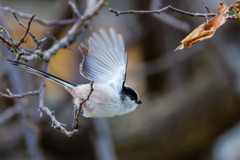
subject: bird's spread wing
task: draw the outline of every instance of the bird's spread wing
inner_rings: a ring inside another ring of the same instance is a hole
[[[127,58],[127,54],[125,51],[124,42],[121,34],[117,34],[113,28],[109,28],[109,35],[105,30],[101,29],[99,30],[100,36],[94,32],[89,39],[87,44],[81,42],[80,50],[84,57],[83,61],[80,66],[80,72],[85,78],[89,79],[98,83],[102,83],[111,85],[115,91],[120,91],[125,81],[126,77]]]

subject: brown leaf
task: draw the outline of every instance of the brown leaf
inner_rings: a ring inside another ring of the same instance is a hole
[[[204,40],[205,39],[211,38],[214,34],[216,30],[217,29],[221,26],[226,22],[227,13],[229,10],[229,8],[227,7],[220,7],[216,9],[220,11],[220,13],[219,14],[210,20],[208,24],[206,23],[204,23],[199,26],[195,29],[185,38],[181,41],[181,45],[180,45],[174,50],[181,50],[186,46],[189,48],[200,41]]]

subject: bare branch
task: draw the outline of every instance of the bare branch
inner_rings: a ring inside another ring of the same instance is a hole
[[[159,14],[167,10],[171,10],[175,12],[189,16],[196,17],[200,17],[207,18],[214,17],[218,14],[214,13],[194,13],[188,12],[175,8],[170,5],[168,6],[167,6],[161,9],[157,10],[136,10],[124,11],[120,11],[114,10],[110,8],[109,11],[115,13],[117,17],[118,16],[119,16],[123,14],[142,14],[151,13],[155,13]],[[235,15],[231,15],[233,16],[228,16],[227,19],[234,19]]]
[[[58,129],[59,130],[64,134],[65,134],[69,137],[70,137],[74,134],[78,132],[78,130],[76,129],[72,131],[67,131],[66,126],[67,128],[67,125],[60,122],[56,120],[55,113],[54,111],[50,111],[48,107],[44,107],[44,106],[39,109],[41,110],[39,111],[44,112],[51,118],[52,122],[52,126],[54,129]]]

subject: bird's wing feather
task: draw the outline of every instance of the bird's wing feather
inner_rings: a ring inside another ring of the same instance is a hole
[[[125,51],[123,38],[120,34],[116,34],[115,30],[112,28],[109,29],[110,37],[105,30],[101,29],[99,30],[100,36],[94,32],[89,39],[87,45],[83,43],[81,44],[80,49],[84,56],[83,62],[80,66],[80,72],[85,78],[89,79],[98,83],[102,83],[111,85],[115,91],[120,91],[125,81],[126,76],[125,78],[127,63],[127,54]]]

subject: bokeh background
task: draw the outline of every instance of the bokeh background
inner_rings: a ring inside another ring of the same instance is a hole
[[[133,14],[117,16],[109,12],[109,8],[120,10],[147,10],[158,9],[169,5],[187,11],[201,13],[207,13],[202,1],[194,0],[109,0],[107,5],[84,27],[77,41],[71,47],[74,51],[62,49],[51,59],[49,72],[61,78],[76,84],[89,83],[86,79],[82,78],[79,73],[79,64],[83,58],[77,48],[80,42],[101,28],[107,29],[113,27],[123,35],[129,59],[126,83],[137,90],[143,102],[134,112],[120,117],[102,119],[80,118],[81,130],[71,138],[52,128],[50,118],[44,114],[42,118],[39,117],[38,108],[38,96],[30,96],[21,101],[0,97],[0,160],[26,160],[30,159],[45,160],[63,160],[68,159],[75,160],[79,159],[90,160],[206,160],[240,160],[240,99],[240,52],[239,20],[229,20],[221,27],[211,39],[205,40],[190,48],[175,52],[173,51],[184,37],[200,24],[204,23],[204,18],[191,17],[169,11],[160,14]],[[13,54],[8,52],[4,46],[0,44],[0,91],[6,93],[6,87],[14,93],[21,93],[39,89],[40,78],[23,70],[10,65],[5,59],[14,58]],[[60,19],[68,19],[72,17],[72,13],[66,1],[48,0],[5,0],[4,3],[12,8],[25,13],[35,14],[39,17],[47,20]],[[60,86],[48,81],[45,91],[45,105],[55,111],[57,119],[71,127],[73,106],[71,96]],[[65,36],[71,25],[45,27],[33,22],[30,30],[40,39],[50,34],[59,39]],[[17,42],[25,31],[18,24],[11,13],[0,10],[0,25],[7,29]],[[204,1],[212,12],[218,13],[215,8],[219,7],[218,0]],[[86,0],[75,1],[80,11],[84,12]],[[42,69],[43,63],[38,60],[27,64]],[[34,49],[34,44],[29,36],[24,47]],[[50,37],[41,47],[47,50],[53,43]],[[223,0],[227,4],[231,4],[234,0]],[[28,20],[21,19],[26,25]]]

